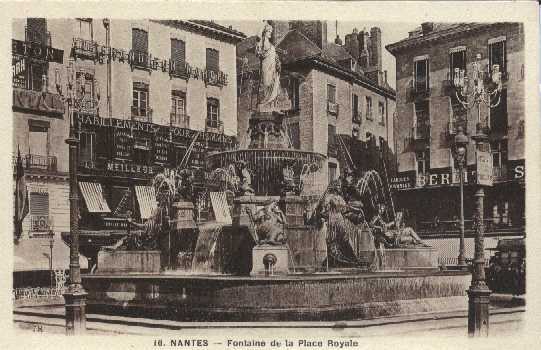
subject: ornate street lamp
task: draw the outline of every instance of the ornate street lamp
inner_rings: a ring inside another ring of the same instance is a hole
[[[464,70],[455,69],[453,80],[458,101],[467,109],[477,108],[477,117],[476,134],[471,137],[475,142],[477,153],[477,168],[478,188],[475,195],[477,202],[475,249],[473,265],[472,283],[468,291],[469,300],[468,317],[468,332],[470,336],[488,335],[489,321],[489,298],[491,292],[485,282],[484,236],[484,185],[490,185],[490,180],[481,180],[481,165],[479,161],[481,153],[486,151],[488,139],[486,132],[489,127],[488,118],[481,118],[481,103],[490,108],[495,108],[500,102],[502,88],[501,73],[498,65],[492,65],[492,72],[482,71],[480,63],[481,55],[477,53],[476,60],[472,65],[472,78],[467,77]],[[491,102],[497,97],[496,103]]]
[[[91,108],[97,107],[99,103],[99,88],[96,89],[97,102],[94,97],[89,101],[85,101],[86,89],[84,82],[84,78],[80,76],[76,85],[75,83],[77,78],[74,66],[74,61],[70,59],[67,69],[67,91],[66,96],[64,93],[59,69],[57,68],[55,72],[55,81],[57,91],[67,106],[67,111],[70,123],[70,127],[69,136],[66,142],[69,146],[69,186],[70,216],[70,272],[68,288],[64,294],[65,302],[66,324],[66,331],[67,335],[83,334],[86,330],[86,315],[85,310],[87,294],[82,285],[79,261],[79,205],[77,172],[79,145],[79,141],[76,135],[76,120],[73,112],[83,109],[87,109],[89,104]],[[77,98],[77,88],[81,96]]]
[[[459,126],[457,133],[454,140],[454,144],[455,148],[454,153],[455,158],[458,164],[459,171],[460,187],[460,235],[459,246],[458,267],[463,270],[466,270],[466,265],[464,252],[465,248],[464,243],[464,230],[465,232],[464,218],[464,168],[466,157],[466,148],[469,141],[468,137],[465,135],[461,126]]]

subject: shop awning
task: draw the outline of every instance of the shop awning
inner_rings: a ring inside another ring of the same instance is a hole
[[[231,225],[232,223],[232,219],[230,213],[229,205],[228,205],[225,192],[210,192],[210,197],[213,210],[216,222],[223,223]]]
[[[152,213],[157,206],[155,192],[153,186],[135,186],[135,190],[137,199],[138,200],[141,217],[143,219],[147,219],[151,217]]]
[[[94,213],[109,213],[110,209],[103,195],[101,184],[92,182],[79,182],[79,187],[83,196],[89,212]]]
[[[22,239],[16,244],[14,244],[14,261],[13,272],[25,271],[49,270],[50,244],[50,239],[45,237],[43,238],[28,238]],[[56,234],[53,240],[52,258],[52,263],[53,269],[69,269],[70,253],[70,247]],[[79,262],[82,269],[88,269],[88,261],[84,256],[80,255]]]

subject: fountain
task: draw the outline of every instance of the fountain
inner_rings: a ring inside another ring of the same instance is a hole
[[[97,273],[83,276],[84,287],[88,292],[88,308],[94,312],[114,313],[121,312],[139,316],[202,321],[237,320],[320,320],[366,318],[421,312],[466,308],[465,292],[470,281],[469,274],[461,271],[440,271],[437,265],[437,251],[423,244],[412,229],[404,228],[378,172],[371,170],[357,176],[346,169],[340,179],[318,193],[316,200],[310,199],[325,161],[325,155],[290,148],[283,125],[284,116],[276,107],[279,79],[276,54],[269,40],[272,27],[267,24],[256,50],[261,59],[262,74],[258,110],[251,115],[248,132],[250,143],[246,149],[217,153],[207,157],[211,182],[228,195],[231,207],[231,224],[206,223],[194,228],[193,213],[189,192],[190,176],[179,176],[180,183],[159,174],[154,182],[158,209],[146,225],[146,239],[129,238],[102,254],[111,258],[122,247],[132,247],[137,258],[124,261],[119,268],[119,259],[99,259]],[[152,266],[162,266],[161,272],[147,267],[145,257],[152,250]],[[127,266],[126,261],[136,262],[137,266]]]

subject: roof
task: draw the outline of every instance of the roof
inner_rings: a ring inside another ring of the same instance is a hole
[[[230,27],[223,26],[212,21],[198,20],[153,20],[154,22],[180,29],[195,32],[197,32],[210,37],[214,37],[224,41],[231,42],[235,44],[246,38],[245,34]]]
[[[424,35],[420,26],[409,33],[409,37],[394,43],[385,46],[390,53],[394,55],[399,52],[408,49],[430,42],[447,39],[453,36],[462,35],[466,32],[474,31],[497,25],[502,23],[433,23],[433,27],[431,31],[425,34]]]
[[[396,98],[396,91],[388,86],[381,86],[375,83],[361,73],[352,71],[341,64],[345,59],[354,59],[345,48],[339,45],[332,43],[327,43],[323,49],[320,48],[303,34],[299,31],[295,30],[291,30],[284,35],[277,46],[277,50],[281,56],[281,61],[283,65],[288,65],[291,67],[302,64],[311,64],[328,71],[345,79],[353,80],[360,85],[394,99]],[[239,66],[238,72],[254,70],[259,69],[259,59],[256,57],[254,49],[258,39],[257,35],[245,39],[237,45],[237,58]]]

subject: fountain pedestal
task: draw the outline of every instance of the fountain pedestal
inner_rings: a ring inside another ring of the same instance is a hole
[[[180,201],[172,204],[173,210],[173,219],[172,223],[173,229],[179,230],[186,229],[194,229],[197,227],[194,220],[194,206],[192,202],[184,201]]]
[[[254,276],[287,275],[289,271],[289,255],[287,247],[284,245],[257,245],[252,250],[252,270],[250,275]]]

